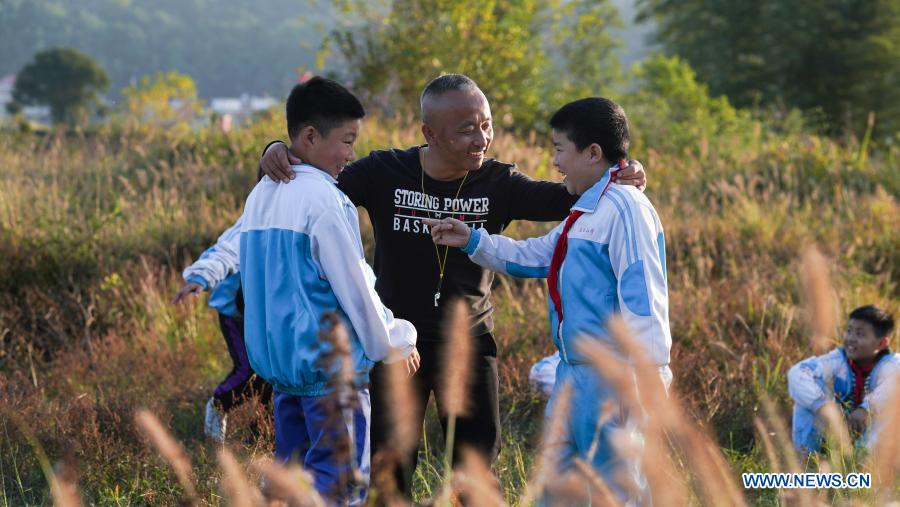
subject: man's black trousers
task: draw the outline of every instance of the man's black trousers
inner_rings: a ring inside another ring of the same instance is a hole
[[[454,464],[460,459],[460,448],[468,447],[480,452],[490,464],[498,456],[500,446],[499,385],[496,342],[491,334],[485,334],[474,338],[470,388],[466,394],[467,416],[457,418],[454,445]],[[432,341],[424,341],[420,339],[418,348],[421,358],[420,368],[412,378],[415,412],[415,426],[418,431],[415,449],[396,468],[394,475],[399,489],[408,495],[411,491],[413,474],[417,463],[418,450],[427,402],[431,393],[435,394],[441,424],[446,437],[447,418],[441,402],[442,394],[446,388],[443,377],[449,359],[443,343]],[[380,451],[388,449],[393,431],[391,419],[392,407],[388,405],[390,398],[385,391],[388,385],[385,365],[379,362],[370,373],[370,393],[372,406],[371,449],[373,460],[377,459]],[[385,472],[372,469],[373,475]]]

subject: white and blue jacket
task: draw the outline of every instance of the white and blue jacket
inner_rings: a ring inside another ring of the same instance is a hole
[[[193,282],[210,291],[208,305],[221,314],[231,317],[241,317],[242,313],[237,302],[237,295],[241,288],[238,270],[238,259],[241,221],[240,217],[235,224],[222,233],[215,244],[202,253],[198,260],[184,270],[183,277],[186,282]]]
[[[415,348],[416,331],[410,322],[394,318],[392,312],[383,305],[374,288],[375,276],[365,259],[359,228],[357,210],[328,174],[310,165],[292,166],[297,178],[288,183],[278,183],[265,176],[247,198],[240,228],[240,272],[245,304],[245,340],[251,367],[278,391],[299,396],[318,396],[328,393],[329,368],[319,360],[331,348],[319,339],[323,313],[335,311],[345,320],[351,348],[351,360],[359,383],[368,382],[368,372],[374,362],[385,360],[393,351],[406,358]]]
[[[603,178],[584,193],[571,209],[585,212],[575,222],[569,231],[567,253],[560,269],[558,281],[564,320],[560,322],[553,304],[548,297],[549,315],[553,338],[563,361],[577,365],[587,361],[574,345],[579,340],[592,336],[607,344],[614,350],[621,350],[606,328],[606,321],[613,314],[619,314],[634,332],[637,339],[658,367],[669,364],[671,340],[669,325],[664,233],[656,211],[643,193],[634,187],[611,183],[604,194],[610,175],[608,170]],[[517,277],[534,278],[547,277],[554,248],[564,226],[564,221],[543,237],[517,241],[501,235],[491,235],[480,229],[473,229],[468,243],[463,249],[474,262],[491,270]]]
[[[788,372],[788,386],[789,394],[796,404],[813,412],[817,411],[829,400],[835,401],[848,411],[853,409],[852,405],[855,375],[843,348],[839,347],[826,354],[808,358],[794,365]],[[881,357],[865,381],[863,399],[859,406],[872,415],[883,409],[890,398],[891,388],[896,386],[900,378],[900,353],[889,353]]]

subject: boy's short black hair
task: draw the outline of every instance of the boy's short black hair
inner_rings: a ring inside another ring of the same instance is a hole
[[[604,158],[612,164],[626,158],[630,142],[630,138],[627,118],[623,109],[616,103],[608,99],[597,97],[591,97],[578,100],[569,103],[560,108],[550,119],[550,126],[554,129],[565,134],[574,144],[579,151],[583,150],[593,143],[598,144],[603,151]]]
[[[360,101],[348,90],[343,86],[335,81],[322,77],[316,76],[303,83],[296,85],[292,90],[286,102],[286,116],[288,133],[291,140],[295,139],[301,129],[311,125],[324,136],[332,129],[345,121],[365,118],[365,111]]]
[[[885,311],[873,305],[866,305],[853,310],[849,315],[849,319],[860,320],[869,323],[874,329],[875,333],[878,338],[883,338],[891,334],[894,328],[894,321],[892,316]]]

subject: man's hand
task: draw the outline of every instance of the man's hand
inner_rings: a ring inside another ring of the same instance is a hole
[[[867,428],[869,421],[869,413],[863,408],[858,408],[852,411],[848,417],[848,422],[851,432],[857,434],[863,433]]]
[[[410,355],[406,358],[405,362],[407,370],[407,373],[409,377],[413,376],[420,367],[420,356],[416,348],[414,348]]]
[[[179,304],[189,295],[199,296],[204,290],[202,286],[194,282],[188,282],[183,285],[176,295],[172,301],[172,304]]]
[[[617,174],[616,183],[626,185],[636,186],[639,190],[644,191],[647,184],[646,174],[642,165],[638,160],[629,160],[628,165]]]
[[[285,144],[281,142],[276,142],[269,146],[264,153],[260,162],[260,167],[264,174],[268,176],[275,181],[288,182],[294,178],[295,174],[290,165],[303,163],[300,159],[291,154]]]
[[[464,247],[469,241],[471,234],[471,230],[467,225],[460,221],[452,218],[439,219],[423,219],[424,223],[429,226],[434,244],[459,247]]]

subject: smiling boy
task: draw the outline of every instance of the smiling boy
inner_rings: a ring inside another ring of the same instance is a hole
[[[860,437],[858,444],[871,448],[877,437],[877,428],[870,428],[870,422],[889,400],[890,390],[900,379],[900,354],[891,353],[888,347],[890,335],[894,328],[894,320],[890,314],[872,305],[865,305],[850,312],[842,347],[836,348],[827,354],[808,358],[793,366],[788,373],[788,388],[794,403],[792,426],[792,435],[795,448],[804,455],[821,450],[823,441],[821,409],[830,400],[834,400],[843,410],[851,430]]]
[[[472,261],[488,269],[518,277],[547,278],[549,294],[548,306],[553,340],[561,356],[547,413],[551,413],[563,384],[572,385],[572,409],[567,421],[567,433],[559,463],[563,470],[573,465],[575,457],[588,461],[623,501],[636,500],[635,488],[640,488],[643,482],[633,463],[616,452],[612,436],[630,428],[626,409],[614,388],[593,369],[577,344],[594,339],[615,353],[622,351],[607,328],[608,318],[617,314],[629,325],[651,361],[657,365],[662,383],[668,387],[672,377],[668,366],[671,341],[668,318],[668,303],[663,230],[654,207],[639,189],[614,183],[616,173],[623,165],[629,144],[628,122],[622,107],[605,98],[586,98],[564,105],[550,120],[556,155],[553,164],[565,176],[564,183],[568,193],[579,196],[566,220],[544,236],[519,241],[470,226],[452,218],[426,221],[432,229],[432,237],[437,244],[460,247]],[[601,407],[607,402],[618,408],[607,418],[601,418]],[[595,454],[589,451],[597,441]]]
[[[358,491],[348,478],[352,476],[349,460],[336,448],[335,442],[355,442],[351,458],[364,481],[368,480],[370,407],[367,376],[373,363],[384,360],[392,353],[405,358],[411,373],[418,367],[415,329],[407,320],[395,319],[374,291],[375,278],[364,257],[356,208],[344,193],[337,188],[335,178],[353,158],[353,149],[365,112],[358,99],[336,82],[317,77],[295,87],[287,100],[286,115],[292,153],[307,163],[294,166],[295,179],[284,185],[264,177],[249,195],[240,222],[239,270],[244,293],[246,349],[252,368],[274,387],[275,453],[280,460],[298,459],[312,473],[317,490],[340,505],[364,502],[366,483]],[[337,409],[335,397],[329,396],[334,370],[325,360],[332,347],[319,338],[325,312],[335,312],[346,323],[356,400],[352,415],[339,426],[328,422]]]

